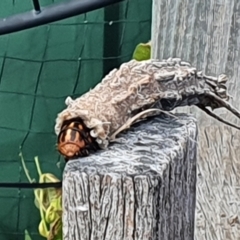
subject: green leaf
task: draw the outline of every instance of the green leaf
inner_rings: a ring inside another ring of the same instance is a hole
[[[27,230],[25,230],[25,240],[32,240]]]
[[[149,42],[147,43],[141,43],[137,45],[134,51],[133,56],[132,58],[138,61],[140,61],[147,60],[151,58],[151,43]]]

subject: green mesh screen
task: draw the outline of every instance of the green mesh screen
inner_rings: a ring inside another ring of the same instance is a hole
[[[101,9],[47,25],[7,35],[0,36],[0,165],[0,182],[28,182],[21,165],[19,153],[21,147],[26,163],[32,177],[38,179],[33,157],[38,155],[43,173],[51,172],[61,179],[64,162],[56,150],[56,137],[54,133],[54,126],[57,113],[65,108],[64,99],[68,96],[77,97],[96,85],[110,70],[131,59],[134,48],[138,43],[150,41],[151,23],[151,0],[127,0],[126,1]],[[11,189],[0,189],[0,240],[11,240],[24,239],[24,229],[28,230],[33,240],[44,239],[38,235],[38,226],[40,219],[39,212],[34,203],[33,190]],[[0,0],[0,18],[22,12],[32,10],[32,1]],[[60,1],[40,0],[41,5],[45,6]],[[60,160],[61,166],[57,165]]]

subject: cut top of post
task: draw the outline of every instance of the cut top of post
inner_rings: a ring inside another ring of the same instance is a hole
[[[96,153],[87,157],[69,161],[65,168],[65,172],[71,172],[76,170],[81,171],[87,171],[88,174],[93,174],[96,170],[100,175],[109,172],[113,172],[130,175],[149,172],[152,175],[161,175],[173,157],[172,155],[176,154],[186,148],[185,143],[191,138],[195,140],[197,132],[196,122],[195,118],[182,114],[177,114],[176,117],[167,116],[167,117],[160,116],[154,117],[140,123],[137,123],[126,132],[119,135],[116,142],[109,145],[107,150],[100,150]],[[192,133],[192,137],[188,135]]]

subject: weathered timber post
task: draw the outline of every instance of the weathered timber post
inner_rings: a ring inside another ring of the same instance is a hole
[[[229,93],[233,98],[229,100],[236,108],[240,109],[240,30],[240,1],[236,0],[221,0],[217,1],[213,0],[206,1],[198,0],[177,0],[173,1],[161,0],[153,0],[152,37],[152,58],[165,59],[171,57],[179,57],[183,60],[189,62],[208,75],[217,76],[222,73],[227,74],[230,79],[228,85]],[[195,240],[212,239],[220,240],[227,239],[231,240],[240,239],[240,207],[239,203],[240,195],[239,187],[240,177],[239,171],[240,167],[240,132],[222,124],[211,118],[195,107],[187,108],[183,109],[177,109],[177,112],[192,112],[197,119],[199,128],[198,169],[198,174]],[[229,121],[239,125],[240,123],[231,114],[227,114],[226,110],[216,110],[217,114]]]
[[[128,240],[132,239],[137,240],[157,239],[166,240],[193,240],[194,230],[196,179],[196,150],[197,128],[195,119],[183,114],[178,114],[177,118],[160,116],[152,118],[137,124],[126,132],[119,135],[119,142],[111,144],[107,150],[102,150],[97,153],[87,157],[68,162],[65,169],[63,179],[63,240]]]

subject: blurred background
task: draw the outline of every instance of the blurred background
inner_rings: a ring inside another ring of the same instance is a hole
[[[109,71],[132,58],[133,51],[138,43],[149,41],[151,36],[151,20],[152,0],[126,0],[120,3],[64,20],[38,27],[10,34],[0,36],[0,147],[0,182],[28,182],[22,167],[19,155],[21,150],[31,176],[38,181],[38,176],[34,160],[35,155],[39,157],[40,165],[44,173],[52,173],[61,179],[64,162],[56,150],[56,136],[54,132],[55,119],[58,113],[65,108],[65,100],[67,96],[78,97],[96,85]],[[24,232],[26,228],[33,240],[45,239],[39,236],[38,229],[40,218],[39,211],[34,204],[34,195],[32,189],[6,189],[0,188],[0,240],[17,240],[24,239]],[[32,1],[2,0],[0,4],[0,18],[6,17],[33,10]],[[40,0],[41,6],[46,6],[63,0]]]

